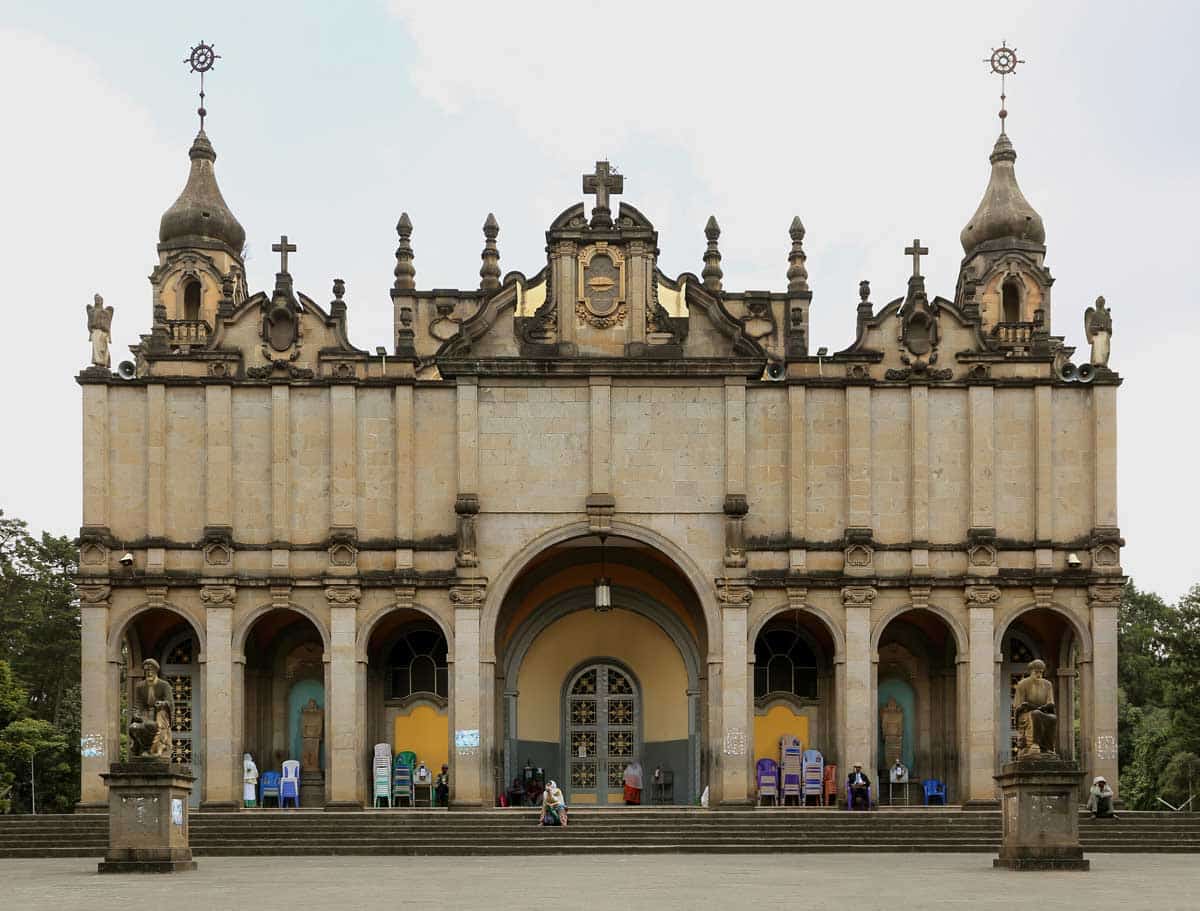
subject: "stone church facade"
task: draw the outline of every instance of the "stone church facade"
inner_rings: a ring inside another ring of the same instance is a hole
[[[880,712],[889,716],[888,742],[918,777],[945,780],[953,803],[994,801],[994,772],[1012,754],[1011,683],[1033,656],[1047,661],[1060,708],[1060,750],[1116,783],[1116,611],[1122,578],[1116,495],[1116,387],[1105,349],[1077,368],[1054,324],[1043,224],[1016,185],[1012,142],[1000,134],[983,200],[961,237],[965,254],[953,300],[927,294],[915,240],[912,278],[884,305],[862,283],[855,340],[840,352],[810,351],[808,272],[800,219],[781,248],[781,292],[724,288],[717,221],[709,219],[701,274],[664,275],[652,220],[616,196],[624,181],[603,161],[583,181],[595,204],[573,203],[546,230],[546,264],[530,275],[500,271],[497,221],[488,215],[477,289],[419,290],[411,220],[401,215],[392,286],[395,338],[371,352],[347,341],[351,306],[339,280],[325,306],[292,287],[286,237],[273,290],[250,294],[242,259],[245,234],[216,186],[214,149],[202,129],[191,148],[187,187],[162,218],[148,327],[129,370],[83,369],[83,508],[79,581],[83,621],[83,805],[105,802],[101,773],[118,754],[128,692],[152,656],[176,689],[176,757],[194,764],[202,806],[237,806],[244,750],[265,770],[299,755],[298,709],[313,698],[325,712],[320,774],[306,778],[305,805],[369,806],[373,745],[415,750],[431,767],[449,763],[455,804],[491,805],[528,763],[562,782],[572,804],[619,802],[620,771],[630,758],[674,772],[674,801],[693,802],[707,786],[714,804],[753,801],[755,760],[778,755],[779,736],[791,733],[841,768],[889,766]]]

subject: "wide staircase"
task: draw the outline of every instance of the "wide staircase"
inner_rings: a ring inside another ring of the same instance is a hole
[[[533,810],[444,811],[412,810],[345,812],[259,810],[236,813],[193,813],[190,818],[192,848],[195,856],[364,855],[490,855],[644,853],[995,852],[1000,844],[999,812],[965,811],[953,807],[854,813],[839,810],[747,809],[714,811],[686,808],[640,809],[581,809],[572,811],[568,829],[538,828]],[[107,816],[103,814],[0,816],[0,858],[102,856],[107,843]],[[1200,852],[1200,814],[1124,812],[1119,820],[1080,819],[1081,835],[1085,852]]]

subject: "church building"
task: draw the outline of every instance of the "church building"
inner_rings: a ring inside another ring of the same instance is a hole
[[[945,781],[950,804],[995,803],[995,773],[1014,753],[1011,689],[1033,657],[1045,661],[1058,708],[1059,752],[1117,785],[1117,613],[1122,577],[1116,491],[1116,374],[1107,365],[1111,321],[1102,303],[1088,314],[1092,351],[1077,357],[1054,326],[1083,316],[1079,301],[1054,313],[1044,222],[1016,185],[1014,144],[1002,129],[992,151],[982,199],[960,234],[964,257],[950,298],[927,292],[920,240],[895,240],[913,267],[905,288],[858,288],[857,335],[834,354],[809,345],[811,294],[801,218],[780,239],[779,291],[725,288],[716,219],[697,231],[697,273],[664,274],[652,215],[623,200],[625,178],[602,160],[582,178],[583,195],[548,220],[545,261],[502,271],[496,217],[485,218],[478,286],[452,291],[418,286],[419,221],[400,214],[390,288],[394,336],[365,351],[347,341],[354,305],[336,278],[327,304],[294,287],[288,264],[298,245],[280,237],[274,288],[248,289],[243,255],[246,233],[217,187],[214,146],[202,127],[190,147],[186,187],[161,218],[148,312],[117,304],[115,317],[145,326],[132,360],[113,372],[103,356],[77,374],[83,397],[82,640],[82,806],[106,805],[102,774],[120,754],[131,692],[151,656],[175,691],[174,756],[195,769],[194,802],[209,809],[240,806],[244,751],[265,771],[301,755],[301,711],[312,700],[324,712],[318,768],[305,769],[303,806],[370,807],[374,746],[414,752],[431,770],[449,764],[453,805],[491,807],[528,765],[559,781],[571,806],[622,803],[622,772],[631,759],[671,774],[673,803],[753,803],[757,760],[779,757],[780,738],[791,735],[845,773],[856,762],[878,779],[900,757],[914,778]]]

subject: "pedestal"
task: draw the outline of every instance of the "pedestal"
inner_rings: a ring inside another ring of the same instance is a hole
[[[300,808],[315,809],[323,808],[326,804],[325,773],[320,770],[301,772],[300,783]]]
[[[1089,870],[1090,862],[1083,858],[1078,826],[1079,803],[1078,796],[1082,775],[1078,763],[1054,759],[1026,759],[1003,764],[1001,773],[995,777],[1001,789],[1003,830],[1001,851],[993,866],[1017,870]]]
[[[102,775],[108,787],[109,803],[109,846],[104,861],[97,866],[100,873],[172,873],[196,870],[189,844],[188,801],[194,779],[190,767],[155,759],[148,759],[112,764],[108,773]]]

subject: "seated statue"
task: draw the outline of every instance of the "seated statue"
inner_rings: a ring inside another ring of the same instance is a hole
[[[1044,678],[1045,663],[1038,658],[1029,663],[1027,675],[1016,686],[1013,697],[1015,726],[1018,733],[1018,760],[1037,757],[1056,758],[1057,720],[1052,683]]]
[[[159,677],[159,663],[151,657],[142,662],[145,679],[134,687],[130,724],[128,728],[132,755],[137,758],[146,756],[170,761],[172,752],[171,724],[174,712],[172,686]]]

